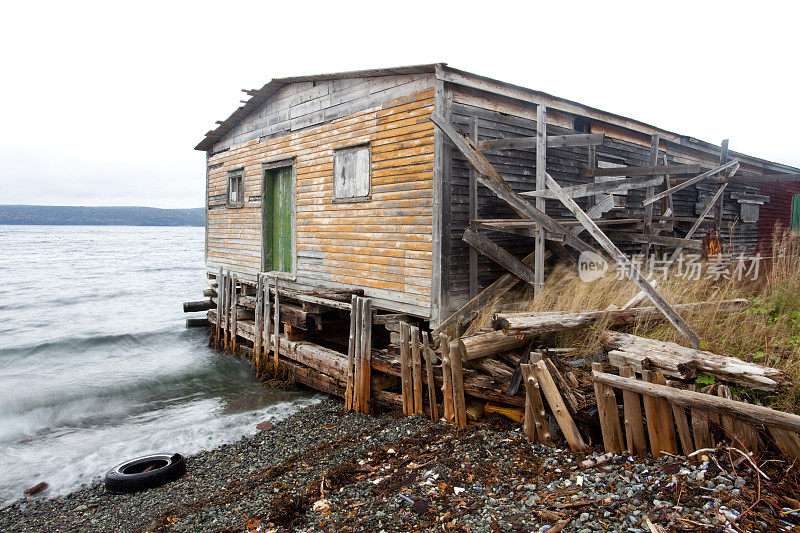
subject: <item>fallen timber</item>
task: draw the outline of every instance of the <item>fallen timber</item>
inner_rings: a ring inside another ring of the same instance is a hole
[[[654,340],[614,331],[605,331],[602,335],[602,342],[609,355],[609,361],[617,367],[630,366],[639,372],[643,369],[660,371],[666,376],[684,380],[694,379],[697,375],[711,375],[728,382],[761,390],[772,391],[790,384],[788,376],[780,370],[705,351],[689,348],[673,343]]]
[[[570,313],[566,312],[544,313],[500,313],[493,318],[493,326],[497,329],[459,338],[460,347],[465,360],[473,360],[522,347],[531,342],[535,335],[559,331],[566,329],[589,326],[604,320],[608,326],[623,325],[642,320],[660,320],[664,318],[662,313],[654,307],[618,309]],[[742,298],[717,302],[708,302],[680,304],[673,307],[678,311],[693,311],[706,309],[721,312],[732,312],[744,310],[747,306],[747,301]]]

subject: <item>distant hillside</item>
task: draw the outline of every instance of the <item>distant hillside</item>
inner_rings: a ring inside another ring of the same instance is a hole
[[[0,225],[116,225],[139,226],[204,226],[204,208],[180,209],[161,209],[145,207],[131,207],[127,206],[111,207],[55,206],[17,205],[0,205]]]

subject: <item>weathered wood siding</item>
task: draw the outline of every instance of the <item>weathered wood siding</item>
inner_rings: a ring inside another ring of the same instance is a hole
[[[434,101],[432,76],[408,76],[406,81],[390,75],[391,80],[339,80],[327,82],[329,90],[304,109],[313,111],[302,114],[297,94],[314,94],[315,86],[286,87],[288,96],[279,94],[264,105],[265,116],[258,113],[249,122],[262,125],[261,135],[233,145],[209,157],[208,271],[215,272],[219,265],[252,277],[261,269],[261,212],[262,164],[292,158],[296,180],[296,236],[295,287],[363,288],[378,306],[428,316],[430,306],[433,168],[433,124],[428,120]],[[368,201],[333,203],[333,150],[366,143],[371,145],[371,197]],[[244,168],[245,205],[240,208],[225,207],[227,171]],[[268,117],[295,117],[274,131],[262,119]],[[346,104],[349,114],[339,117],[341,99],[362,95]],[[310,117],[335,117],[311,128],[308,124],[319,119]],[[229,134],[233,140],[253,132]],[[274,102],[282,102],[292,113]],[[222,150],[227,140],[214,149]]]
[[[468,132],[470,116],[476,119],[479,140],[536,135],[536,106],[469,89],[457,87],[454,92],[452,108],[453,122]],[[451,150],[450,204],[444,207],[443,217],[450,222],[449,269],[448,284],[443,290],[446,302],[442,315],[446,317],[469,300],[469,247],[462,240],[463,232],[469,222],[469,164],[457,150]],[[593,121],[590,133],[606,133],[604,146],[597,147],[597,160],[629,166],[648,166],[650,137]],[[535,150],[503,150],[487,152],[486,157],[517,192],[535,190]],[[758,195],[758,188],[737,184],[729,186],[725,193],[723,225],[736,222],[731,232],[723,227],[722,234],[725,243],[733,242],[735,248],[753,250],[757,244],[758,222],[744,223],[739,219],[740,205],[730,194]],[[579,178],[579,171],[588,167],[588,147],[550,148],[547,152],[547,170],[563,187],[591,182],[593,178]],[[716,189],[712,184],[701,184],[674,194],[675,216],[696,217],[698,208],[708,200]],[[486,188],[478,185],[478,218],[519,218],[513,211]],[[485,232],[492,240],[520,258],[533,251],[534,239],[497,232]],[[574,115],[548,109],[548,135],[575,134]],[[506,271],[479,253],[478,258],[478,291],[482,290]],[[677,154],[667,151],[669,164],[701,163],[710,167],[719,163],[706,154]],[[639,215],[643,213],[644,189],[629,191],[624,212]],[[546,201],[547,213],[554,217],[571,217],[570,213],[555,199]],[[621,244],[626,253],[638,253],[641,244]],[[588,197],[575,200],[584,208],[588,207]],[[654,207],[655,218],[660,214],[660,201]],[[659,164],[663,164],[663,147],[659,156]]]

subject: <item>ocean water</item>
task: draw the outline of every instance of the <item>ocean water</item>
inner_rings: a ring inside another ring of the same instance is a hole
[[[49,485],[47,497],[65,493],[97,478],[120,461],[160,450],[190,454],[256,433],[257,422],[279,419],[320,399],[315,394],[266,389],[255,379],[247,361],[207,348],[207,328],[185,329],[185,317],[181,305],[184,301],[201,299],[206,284],[203,266],[204,228],[186,227],[6,226],[0,226],[0,506],[21,497],[23,489],[45,480]]]

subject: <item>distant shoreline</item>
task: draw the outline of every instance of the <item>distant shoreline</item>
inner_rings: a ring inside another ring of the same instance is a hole
[[[47,206],[25,205],[0,205],[0,225],[71,226],[104,226],[201,227],[205,225],[205,208],[170,209],[130,206],[89,207],[85,206]]]

